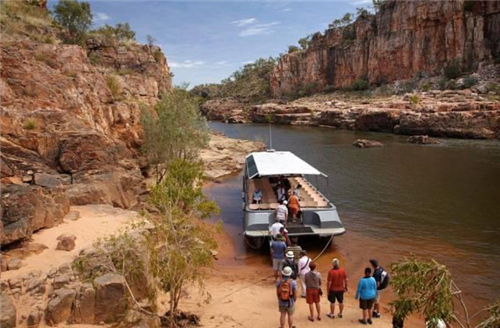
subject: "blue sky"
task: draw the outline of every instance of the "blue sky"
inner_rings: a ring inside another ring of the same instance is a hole
[[[113,25],[120,22],[128,22],[136,33],[138,42],[145,43],[148,34],[154,37],[165,53],[172,72],[174,73],[174,84],[189,83],[191,87],[201,83],[218,82],[245,64],[261,57],[277,56],[285,52],[290,44],[296,44],[297,40],[312,33],[319,31],[323,32],[330,22],[348,12],[355,12],[356,7],[368,6],[372,0],[320,1],[196,1],[115,1],[90,1],[94,18],[94,25],[98,26],[107,23]]]

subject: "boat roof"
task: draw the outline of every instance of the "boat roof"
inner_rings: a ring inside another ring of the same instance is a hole
[[[265,152],[256,152],[252,153],[246,157],[246,163],[247,175],[250,180],[256,177],[288,175],[322,175],[326,177],[327,176],[294,154],[288,151],[267,151]]]

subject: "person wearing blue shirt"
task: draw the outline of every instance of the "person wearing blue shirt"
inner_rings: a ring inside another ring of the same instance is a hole
[[[377,284],[375,279],[371,276],[372,272],[371,268],[366,267],[365,270],[365,276],[359,281],[355,297],[355,299],[359,299],[360,309],[362,309],[363,319],[359,319],[359,322],[365,325],[368,323],[372,324],[372,309],[374,301],[376,297],[377,289]]]

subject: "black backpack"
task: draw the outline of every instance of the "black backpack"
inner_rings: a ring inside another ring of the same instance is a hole
[[[381,279],[380,283],[379,290],[382,290],[388,287],[390,279],[390,277],[387,271],[385,271],[382,267],[381,270]]]

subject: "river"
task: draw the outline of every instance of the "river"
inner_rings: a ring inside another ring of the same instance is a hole
[[[440,145],[416,145],[405,142],[407,137],[389,134],[337,130],[313,127],[272,126],[273,149],[291,151],[329,176],[328,180],[320,178],[311,180],[337,207],[340,217],[348,232],[343,236],[335,238],[335,249],[342,253],[348,262],[361,262],[356,268],[366,265],[366,258],[377,257],[388,267],[389,263],[413,254],[426,259],[433,258],[449,267],[458,285],[462,287],[470,307],[476,310],[497,299],[500,291],[500,215],[500,142],[450,139],[439,139]],[[240,252],[247,252],[241,234],[242,229],[241,194],[241,175],[234,175],[223,179],[220,184],[214,184],[205,189],[219,202],[222,210],[221,218]],[[257,140],[268,142],[268,125],[231,125],[220,123],[210,123],[212,129],[223,133],[230,137]],[[351,145],[358,137],[380,141],[385,145],[381,148],[359,149]]]

